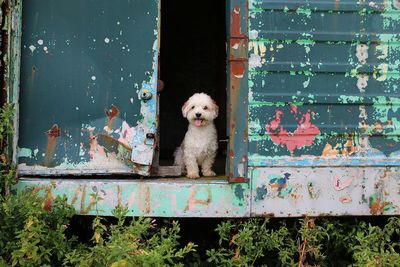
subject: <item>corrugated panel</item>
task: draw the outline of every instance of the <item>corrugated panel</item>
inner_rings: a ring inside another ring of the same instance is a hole
[[[250,1],[249,82],[249,164],[255,166],[354,166],[365,165],[384,166],[389,165],[400,166],[400,99],[399,94],[400,18],[397,1]]]
[[[75,1],[29,0],[23,2],[23,27],[22,50],[19,151],[18,152],[20,174],[73,174],[134,173],[147,174],[152,160],[156,127],[156,97],[158,46],[158,20],[159,4],[157,0],[147,1],[138,0],[128,1]]]

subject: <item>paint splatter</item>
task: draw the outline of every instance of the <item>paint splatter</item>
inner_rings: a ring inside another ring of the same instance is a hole
[[[263,186],[259,187],[256,188],[256,192],[255,201],[259,201],[264,200],[264,199],[268,192],[267,188],[264,184]]]
[[[36,47],[34,45],[30,45],[29,48],[30,49],[32,53],[36,50]]]
[[[342,179],[342,178],[338,176],[334,176],[333,183],[334,189],[338,191],[342,190],[348,187],[352,184],[353,180],[353,177],[348,178],[346,179]]]
[[[292,185],[289,184],[289,177],[292,175],[289,173],[284,173],[284,175],[283,177],[276,175],[270,175],[269,178],[269,185],[271,189],[277,192],[277,196],[281,198],[283,198],[292,192]]]
[[[236,184],[235,191],[235,195],[238,199],[242,201],[244,198],[244,190],[242,186],[243,185],[238,184],[237,186]]]
[[[283,112],[281,109],[276,110],[275,117],[270,123],[266,125],[266,130],[270,135],[271,139],[274,143],[282,146],[286,146],[289,151],[293,151],[298,148],[305,146],[309,146],[313,144],[316,136],[320,134],[320,131],[317,126],[312,123],[311,120],[314,114],[309,109],[305,114],[301,114],[298,110],[296,106],[291,106],[291,112],[298,123],[297,129],[293,132],[288,132],[282,124]]]

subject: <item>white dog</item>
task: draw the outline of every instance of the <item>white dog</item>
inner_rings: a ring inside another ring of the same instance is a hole
[[[216,175],[212,168],[216,155],[218,146],[217,139],[217,132],[215,127],[213,121],[218,115],[218,107],[215,102],[211,97],[204,93],[196,93],[187,100],[182,107],[182,114],[189,122],[188,130],[181,145],[176,150],[174,154],[175,158],[175,162],[174,165],[181,166],[182,170],[186,170],[186,176],[190,178],[199,178],[199,166],[200,164],[203,176],[214,176]]]

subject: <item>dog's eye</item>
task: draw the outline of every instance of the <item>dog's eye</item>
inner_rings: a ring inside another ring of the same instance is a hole
[[[204,106],[203,109],[206,110],[208,109],[208,106]]]
[[[191,109],[194,109],[195,107],[196,106],[192,106]]]

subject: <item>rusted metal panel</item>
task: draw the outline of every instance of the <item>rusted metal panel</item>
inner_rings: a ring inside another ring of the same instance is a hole
[[[400,168],[382,167],[377,168],[365,167],[309,168],[273,168],[257,167],[251,168],[252,192],[251,216],[297,217],[302,216],[316,216],[369,215],[400,215],[399,195],[400,181]]]
[[[249,86],[249,165],[256,166],[398,166],[400,161],[400,131],[399,64],[400,48],[399,44],[400,12],[396,1],[303,1],[250,1]]]
[[[227,166],[226,171],[230,182],[247,182],[247,169],[248,123],[248,99],[247,101],[248,89],[247,79],[248,71],[248,60],[247,56],[248,44],[248,4],[247,0],[232,0],[228,2],[229,11],[228,34],[228,77],[228,97],[227,114],[228,120],[227,133],[229,137],[227,161]]]
[[[38,175],[127,173],[149,174],[155,145],[156,121],[156,92],[158,76],[159,22],[159,1],[84,1],[74,0],[69,2],[34,0],[24,1],[21,75],[20,124],[18,158],[18,170],[21,175],[33,174]]]
[[[24,179],[20,180],[18,187],[22,189],[26,187],[35,187],[37,192],[47,196],[46,202],[50,205],[57,195],[66,195],[69,203],[73,205],[79,214],[92,215],[112,215],[112,211],[118,204],[128,208],[128,216],[176,217],[248,217],[250,213],[250,189],[248,184],[230,184],[225,180],[205,180],[181,179],[167,180],[163,179],[153,180],[96,180],[82,180],[60,179],[56,180],[44,179]]]

